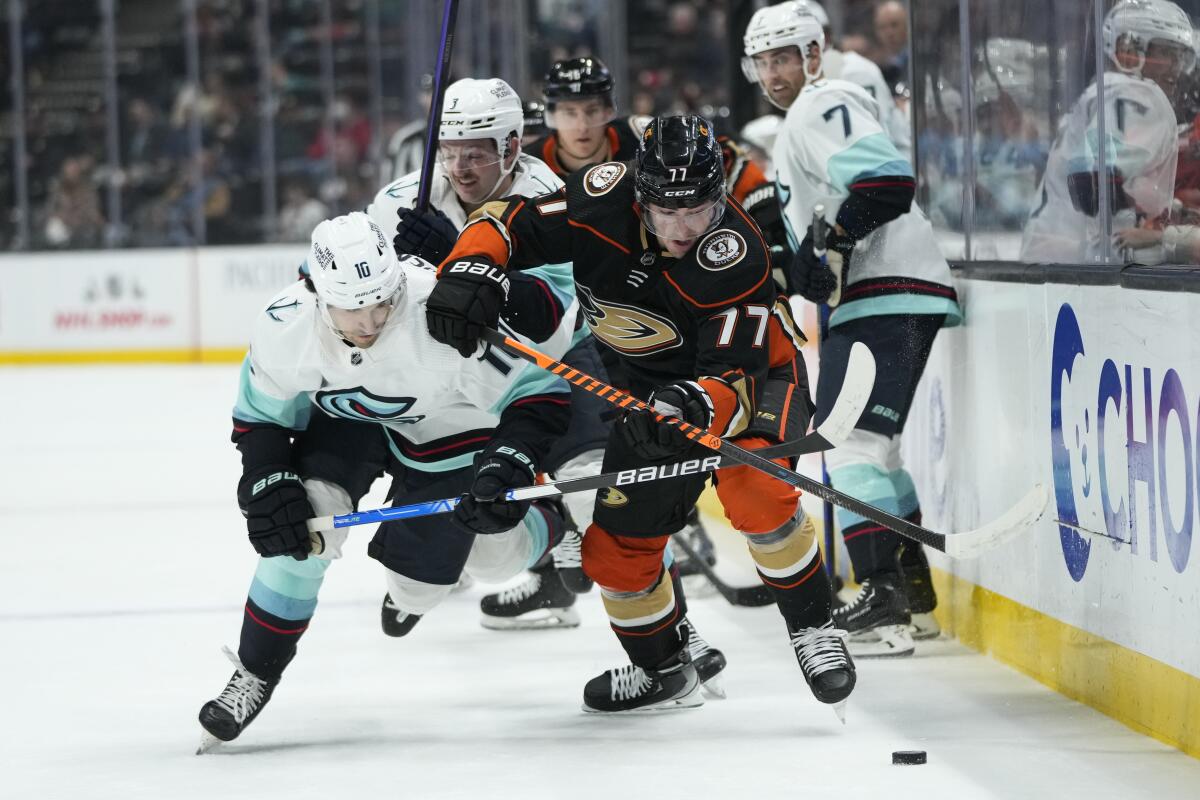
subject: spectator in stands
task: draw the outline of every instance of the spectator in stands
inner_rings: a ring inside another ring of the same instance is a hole
[[[907,81],[909,62],[909,46],[908,13],[904,5],[896,0],[885,0],[876,7],[874,18],[875,35],[879,46],[879,51],[876,60],[881,69],[887,74],[889,67],[898,70],[900,80]]]
[[[57,178],[51,188],[46,207],[44,233],[46,241],[50,246],[78,248],[95,247],[101,243],[105,222],[101,209],[99,194],[91,179],[91,168],[90,157],[72,157],[64,160]]]
[[[310,185],[302,179],[288,180],[284,185],[283,196],[283,204],[279,212],[278,239],[285,242],[300,242],[308,240],[317,224],[329,217],[329,208],[314,196]]]

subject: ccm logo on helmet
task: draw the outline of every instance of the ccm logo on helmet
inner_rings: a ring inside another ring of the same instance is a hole
[[[693,187],[688,189],[674,190],[667,190],[663,192],[664,197],[683,197],[695,195],[697,190]]]

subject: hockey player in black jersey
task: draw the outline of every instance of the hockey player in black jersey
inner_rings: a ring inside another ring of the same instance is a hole
[[[798,437],[806,429],[811,410],[797,329],[771,278],[769,251],[758,228],[726,191],[721,154],[710,124],[698,116],[655,118],[645,130],[634,162],[607,162],[570,175],[563,190],[537,199],[509,197],[480,209],[439,269],[439,280],[426,305],[430,334],[468,356],[477,350],[483,329],[493,326],[503,306],[505,271],[572,261],[576,288],[591,331],[623,366],[629,390],[658,409],[751,449]],[[687,656],[687,625],[661,561],[668,537],[681,528],[707,481],[700,476],[603,491],[583,543],[583,568],[600,586],[610,621],[633,665],[600,674],[584,687],[584,710],[607,713],[700,705],[696,673]],[[717,471],[716,489],[731,525],[746,535],[751,555],[782,612],[796,658],[814,695],[823,703],[840,704],[852,691],[856,675],[841,631],[833,628],[830,616],[831,591],[812,527],[792,487],[744,466]],[[645,412],[626,412],[614,427],[605,452],[604,471],[663,464],[705,452]]]

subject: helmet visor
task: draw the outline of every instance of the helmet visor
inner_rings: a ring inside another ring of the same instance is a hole
[[[450,173],[480,170],[499,164],[503,157],[491,139],[481,139],[461,142],[444,142],[439,144],[437,158],[443,170]]]
[[[548,105],[545,114],[545,125],[551,129],[565,131],[579,131],[605,127],[616,117],[615,108],[606,94],[574,100],[559,100],[552,106]]]
[[[395,313],[401,293],[397,291],[388,300],[354,309],[346,309],[330,306],[323,302],[319,302],[322,318],[335,334],[359,347],[370,347],[389,328],[398,322],[399,315]]]
[[[695,239],[714,229],[723,217],[725,209],[725,198],[723,193],[721,197],[693,208],[666,208],[652,204],[646,204],[643,208],[642,220],[647,230],[660,240],[685,241]]]
[[[1196,54],[1194,48],[1183,46],[1176,42],[1160,39],[1153,39],[1148,45],[1145,56],[1145,64],[1159,67],[1161,71],[1175,77],[1191,71],[1195,63]]]

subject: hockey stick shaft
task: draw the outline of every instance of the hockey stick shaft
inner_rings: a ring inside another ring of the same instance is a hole
[[[486,329],[483,334],[484,340],[561,377],[580,388],[624,409],[636,408],[650,413],[661,423],[677,427],[688,439],[729,457],[733,462],[750,467],[872,521],[905,537],[942,552],[946,551],[946,536],[921,527],[818,482],[679,419],[662,415],[638,399],[595,378],[547,356],[495,330]]]
[[[415,208],[422,211],[428,207],[432,184],[432,172],[437,150],[438,135],[446,81],[449,76],[454,37],[458,0],[444,0],[439,46],[438,59],[435,72],[421,168],[417,198]]]
[[[727,601],[736,606],[759,607],[773,603],[774,599],[770,591],[765,585],[761,584],[744,587],[734,587],[727,584],[717,575],[715,571],[682,536],[673,535],[671,539],[672,546],[681,549],[705,576],[709,582]]]
[[[835,515],[832,504],[825,500],[822,504],[823,537],[826,571],[831,577],[837,572]],[[824,217],[825,209],[824,204],[816,204],[813,210],[813,231],[814,253],[819,259],[822,265],[828,268],[827,249],[827,224]],[[818,356],[821,344],[825,341],[828,335],[828,323],[830,312],[828,304],[822,304],[817,308],[818,320],[818,334],[817,338]],[[831,486],[826,459],[822,452],[821,459],[821,481],[824,486]]]
[[[738,463],[723,456],[709,456],[653,467],[627,470],[552,482],[511,490],[505,495],[507,501],[519,501],[558,496],[570,493],[663,480],[697,474],[704,474]],[[393,507],[362,511],[343,515],[319,517],[308,521],[309,531],[327,530],[393,520],[414,518],[451,512],[459,504],[461,497],[453,497]],[[763,449],[763,454],[771,458],[792,457],[821,451],[833,445],[818,430],[793,442],[784,443]]]

